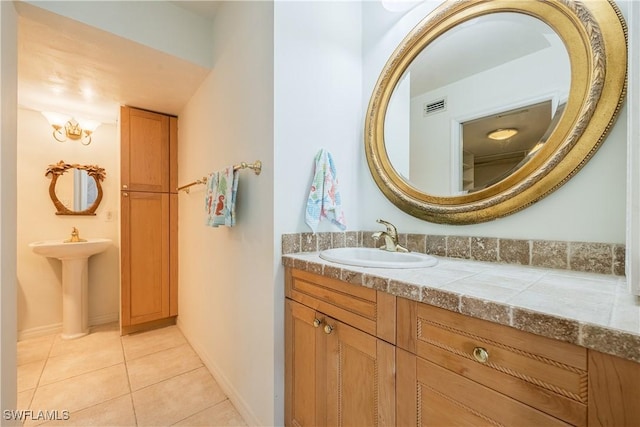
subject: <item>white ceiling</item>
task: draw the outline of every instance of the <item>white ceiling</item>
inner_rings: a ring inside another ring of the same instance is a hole
[[[559,40],[553,29],[539,19],[519,13],[504,12],[480,16],[457,26],[438,37],[415,58],[410,67],[412,96],[425,93],[498,66],[549,47],[549,38]]]
[[[16,6],[20,15],[18,34],[18,102],[21,107],[41,111],[54,111],[107,122],[115,122],[121,105],[129,105],[170,114],[177,115],[198,88],[210,70],[190,62],[67,18],[47,12],[34,6],[19,2]],[[182,7],[212,16],[218,6],[213,2],[174,2]]]

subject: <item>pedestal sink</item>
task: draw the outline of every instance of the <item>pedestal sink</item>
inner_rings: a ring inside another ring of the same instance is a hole
[[[88,333],[88,258],[107,249],[112,243],[111,239],[94,238],[79,242],[66,242],[62,239],[56,240],[49,240],[33,242],[29,244],[34,253],[47,257],[56,258],[62,261],[63,314],[63,325],[62,338],[71,339],[83,336]]]

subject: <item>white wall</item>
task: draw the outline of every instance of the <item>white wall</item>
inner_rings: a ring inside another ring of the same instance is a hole
[[[368,169],[363,168],[360,178],[362,196],[361,223],[363,228],[375,229],[375,219],[382,217],[395,223],[401,232],[504,237],[513,238],[625,243],[625,168],[621,166],[626,164],[626,111],[624,107],[616,123],[597,154],[580,172],[561,188],[529,208],[508,217],[477,225],[455,226],[433,224],[415,218],[402,212],[384,197],[375,184]],[[377,79],[386,61],[405,35],[435,6],[438,2],[424,2],[405,14],[388,12],[377,2],[363,2],[363,105],[367,105]],[[359,158],[362,165],[366,165],[363,153]]]
[[[53,140],[51,127],[43,115],[33,110],[18,109],[17,185],[21,190],[17,203],[17,237],[18,323],[19,339],[61,331],[62,314],[61,261],[36,255],[28,246],[31,241],[69,238],[72,227],[77,227],[82,238],[98,237],[111,239],[114,243],[105,252],[92,256],[89,260],[89,324],[100,324],[118,320],[119,306],[119,190],[120,172],[119,139],[116,126],[112,124],[104,124],[98,127],[92,136],[92,143],[86,147],[73,139],[61,143]],[[105,169],[106,177],[102,184],[104,194],[96,216],[80,216],[58,215],[49,195],[50,178],[44,176],[48,166],[61,160],[73,164],[96,164]]]
[[[361,97],[361,21],[360,4],[353,2],[275,2],[275,91],[276,189],[277,220],[285,232],[312,231],[304,222],[304,212],[313,172],[315,154],[323,147],[332,153],[335,162],[347,225],[350,230],[358,230],[359,191],[358,184],[363,133]],[[340,231],[328,221],[322,221],[317,231]]]
[[[4,2],[0,3],[0,335],[0,409],[5,410],[15,409],[17,401],[16,339],[16,227],[16,132],[17,85],[17,15],[12,2]],[[8,425],[17,425],[17,423],[2,421]]]
[[[250,425],[275,425],[275,413],[283,404],[282,395],[274,392],[276,380],[283,372],[274,373],[276,347],[282,345],[282,339],[274,335],[273,320],[283,304],[275,305],[274,258],[274,219],[273,46],[273,2],[225,2],[220,5],[214,28],[214,69],[179,115],[179,183],[187,183],[232,164],[260,159],[263,163],[262,173],[258,177],[249,170],[240,171],[237,206],[237,221],[234,227],[209,228],[204,225],[204,186],[193,187],[190,194],[180,193],[179,198],[179,326],[185,335]]]
[[[359,169],[353,163],[359,156],[362,131],[360,36],[360,5],[356,3],[328,2],[276,2],[274,6],[267,3],[224,3],[215,24],[215,39],[225,41],[216,46],[213,72],[180,115],[180,182],[187,182],[231,163],[259,158],[264,162],[264,171],[259,177],[245,171],[240,178],[238,222],[235,228],[209,229],[203,226],[202,188],[180,196],[180,327],[223,385],[250,424],[279,425],[283,424],[284,386],[284,297],[280,237],[283,232],[310,231],[304,223],[304,209],[312,173],[314,155],[322,146],[332,152],[337,166],[349,229],[357,229]],[[328,223],[321,223],[321,231],[337,229]]]
[[[274,24],[274,195],[274,222],[273,261],[276,271],[274,293],[269,303],[275,306],[274,330],[276,387],[275,392],[276,415],[273,424],[282,425],[284,421],[284,271],[281,265],[281,234],[312,231],[304,222],[305,207],[313,172],[313,158],[322,147],[332,153],[336,166],[343,206],[348,230],[359,230],[358,218],[360,206],[359,179],[363,166],[360,162],[362,134],[361,49],[361,5],[357,2],[281,2],[275,2]],[[318,231],[340,231],[326,219],[319,224]]]
[[[630,0],[628,1],[629,49],[628,90],[628,118],[627,183],[627,207],[626,274],[629,288],[635,295],[640,295],[640,151],[640,21],[640,3]]]

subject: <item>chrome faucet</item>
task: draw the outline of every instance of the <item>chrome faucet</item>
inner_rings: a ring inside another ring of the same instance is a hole
[[[372,238],[377,242],[380,238],[384,238],[384,244],[378,248],[388,251],[397,252],[409,252],[408,249],[398,244],[398,235],[397,230],[395,226],[389,222],[385,221],[379,218],[376,222],[377,222],[386,226],[386,231],[382,231],[376,232],[372,234]]]

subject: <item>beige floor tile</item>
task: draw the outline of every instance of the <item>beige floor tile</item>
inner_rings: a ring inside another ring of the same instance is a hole
[[[130,391],[124,363],[120,364],[51,384],[38,387],[32,400],[31,409],[35,411],[42,410],[56,410],[60,411],[67,410],[72,413],[109,400],[128,394]]]
[[[173,425],[177,426],[191,427],[204,426],[246,426],[245,422],[231,402],[228,399],[212,407],[206,409]]]
[[[41,385],[48,384],[107,367],[122,363],[124,360],[122,349],[120,342],[109,339],[90,349],[88,348],[83,351],[78,350],[52,357],[48,359],[40,380]]]
[[[40,360],[42,361],[31,362],[17,367],[17,391],[20,392],[30,389],[34,388],[38,385],[46,360]]]
[[[129,335],[122,337],[122,343],[124,348],[126,360],[130,360],[153,353],[186,344],[186,340],[180,331],[176,326],[170,326],[165,328]]]
[[[55,335],[49,335],[47,336],[27,339],[17,343],[17,366],[37,361],[45,360],[49,355]]]
[[[187,343],[180,346],[154,353],[131,360],[127,361],[127,369],[132,391],[138,390],[145,387],[159,382],[175,376],[195,369],[202,366],[202,362],[197,355]]]
[[[246,425],[242,419],[176,326],[124,337],[120,337],[118,324],[114,323],[93,328],[91,334],[76,340],[64,340],[58,335],[25,340],[18,345],[19,368],[18,373],[18,409],[35,411],[56,411],[61,415],[68,410],[71,418],[65,421],[27,420],[25,426],[44,425],[85,426],[126,426],[147,425],[158,426],[178,423],[183,426],[196,425]],[[136,391],[131,394],[132,386]]]
[[[226,399],[226,397],[216,382],[205,367],[198,369],[137,391],[132,393],[134,406],[139,426],[164,426],[173,424]]]
[[[66,421],[53,421],[42,424],[48,426],[80,426],[84,427],[95,426],[107,426],[111,427],[120,426],[136,426],[136,421],[130,394],[88,408],[83,410],[70,413],[70,418]]]
[[[29,409],[34,393],[36,389],[34,388],[35,389],[31,389],[20,392],[18,392],[17,397],[17,409],[20,410],[25,410]]]
[[[120,334],[118,329],[102,327],[94,331],[92,330],[90,334],[76,339],[65,340],[59,335],[56,336],[52,347],[50,357],[66,354],[75,353],[84,353],[100,351],[102,347],[116,345],[121,347]]]

